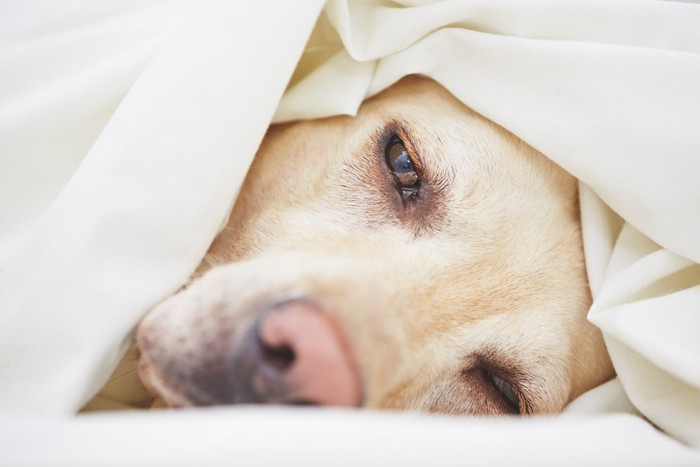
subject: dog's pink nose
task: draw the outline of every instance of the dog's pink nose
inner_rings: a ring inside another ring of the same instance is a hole
[[[362,392],[360,378],[344,337],[333,318],[307,301],[299,300],[279,305],[258,317],[256,339],[247,339],[241,354],[243,371],[238,372],[237,377],[247,377],[251,396],[259,402],[289,404],[312,404],[336,406],[357,406],[361,404]]]

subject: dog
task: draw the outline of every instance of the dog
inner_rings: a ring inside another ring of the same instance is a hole
[[[425,77],[409,76],[363,103],[357,114],[271,126],[249,171],[226,227],[216,239],[189,284],[145,315],[136,332],[140,351],[139,374],[145,386],[169,407],[255,403],[339,406],[473,415],[546,414],[560,412],[573,398],[615,376],[600,332],[585,319],[591,302],[583,254],[576,179],[509,132],[468,108],[437,83]]]

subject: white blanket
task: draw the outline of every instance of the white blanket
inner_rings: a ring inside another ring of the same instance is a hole
[[[102,386],[124,351],[135,323],[151,306],[178,288],[194,269],[226,217],[249,164],[269,122],[355,112],[361,101],[409,73],[422,73],[438,80],[469,106],[518,135],[579,178],[587,265],[595,300],[589,316],[603,331],[623,388],[635,407],[658,427],[684,443],[700,445],[700,151],[700,5],[659,1],[552,1],[476,0],[371,2],[359,0],[251,1],[18,0],[0,5],[0,272],[0,412],[5,417],[0,434],[26,441],[64,425],[82,436],[111,418],[25,424],[14,433],[17,418],[72,415]],[[569,418],[545,426],[547,444],[581,432]],[[670,454],[683,449],[652,430],[647,435]],[[598,420],[602,434],[616,432],[618,421]],[[143,423],[143,416],[118,416],[118,424]],[[524,435],[529,424],[516,422],[510,429]],[[208,411],[195,424],[210,424]]]

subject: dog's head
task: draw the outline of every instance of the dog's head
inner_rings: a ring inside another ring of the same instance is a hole
[[[585,319],[590,302],[581,243],[576,180],[526,144],[464,106],[443,88],[428,80],[412,76],[364,103],[357,117],[339,117],[271,127],[253,163],[228,225],[212,246],[195,279],[187,288],[162,303],[145,318],[138,329],[142,380],[172,406],[260,402],[328,404],[475,414],[544,413],[559,411],[572,398],[609,378],[613,372],[600,335]]]

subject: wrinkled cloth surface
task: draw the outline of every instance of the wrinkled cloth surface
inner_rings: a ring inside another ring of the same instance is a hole
[[[700,62],[700,5],[686,2],[613,0],[535,1],[496,0],[372,1],[363,0],[247,1],[65,0],[13,0],[0,5],[0,371],[0,431],[8,437],[17,419],[71,416],[104,384],[128,345],[134,325],[150,307],[179,288],[195,268],[227,216],[248,167],[269,123],[355,112],[362,101],[410,73],[422,73],[440,82],[465,104],[508,129],[580,179],[581,207],[587,265],[594,301],[588,318],[602,329],[619,378],[613,382],[640,413],[666,433],[646,431],[646,442],[680,461],[686,451],[665,436],[700,447]],[[14,436],[44,435],[64,422],[77,435],[106,427],[110,414],[58,421],[26,423]],[[573,418],[561,417],[543,429],[547,445],[577,431]],[[620,437],[616,418],[596,420],[596,430]],[[604,406],[610,391],[593,391],[594,405]],[[195,423],[202,428],[213,422],[208,413]],[[526,433],[527,424],[517,423],[509,430]],[[622,437],[620,446],[633,446],[634,437]],[[648,424],[642,418],[630,416],[640,427]],[[129,425],[129,416],[121,415],[117,423]]]

